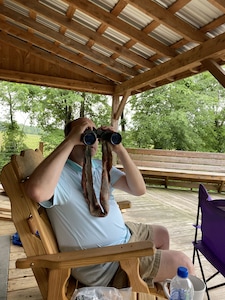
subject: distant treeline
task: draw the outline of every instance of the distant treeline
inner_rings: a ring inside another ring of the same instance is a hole
[[[25,134],[29,134],[40,135],[42,132],[42,130],[38,128],[39,127],[25,125],[19,124],[19,126]],[[0,131],[3,132],[5,127],[4,124],[5,126],[5,122],[0,122]]]

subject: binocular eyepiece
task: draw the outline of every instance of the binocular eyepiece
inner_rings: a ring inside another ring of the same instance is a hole
[[[122,140],[122,138],[120,134],[116,132],[114,132],[110,130],[103,130],[99,128],[93,130],[89,129],[85,130],[85,131],[81,137],[82,142],[86,145],[92,145],[95,143],[96,139],[106,140],[107,141],[114,145],[119,145]]]

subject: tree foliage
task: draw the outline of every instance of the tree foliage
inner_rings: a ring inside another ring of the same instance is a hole
[[[11,120],[9,129],[13,131],[13,125],[17,131],[18,138],[20,128],[15,120],[15,112],[20,111],[25,113],[28,115],[31,126],[36,126],[41,132],[41,138],[45,145],[45,150],[48,152],[54,148],[63,140],[63,130],[62,130],[67,122],[78,117],[86,116],[92,118],[95,123],[99,126],[102,124],[109,124],[110,120],[111,110],[107,96],[75,92],[71,90],[67,90],[30,85],[1,82],[0,104],[5,108],[5,113],[6,119]],[[10,137],[13,144],[17,144],[15,140],[16,133]],[[6,138],[4,135],[4,142]]]
[[[2,115],[7,121],[2,124],[3,134],[3,142],[1,145],[1,150],[0,155],[1,165],[2,165],[9,160],[12,154],[17,153],[23,148],[25,147],[24,140],[24,132],[19,126],[16,120],[16,112],[20,110],[23,111],[26,104],[27,94],[28,96],[28,91],[26,87],[22,85],[15,83],[11,83],[1,82],[0,95],[1,111]]]
[[[129,105],[123,112],[124,117],[121,122],[124,146],[129,147],[137,147],[167,149],[174,149],[198,151],[225,152],[225,90],[208,72],[201,74],[139,94],[130,98]],[[45,150],[50,151],[63,140],[63,127],[70,120],[84,116],[91,118],[97,126],[111,124],[111,105],[107,96],[84,93],[67,90],[29,85],[6,82],[0,82],[0,103],[2,111],[4,138],[1,147],[1,153],[8,150],[10,154],[20,151],[24,146],[24,132],[16,120],[16,112],[20,111],[25,113],[29,117],[30,125],[35,127],[41,134],[41,138],[45,145]]]
[[[46,149],[51,150],[63,139],[63,132],[62,130],[67,122],[76,118],[85,116],[93,119],[96,124],[108,123],[110,119],[110,107],[106,97],[101,95],[94,95],[86,93],[81,93],[68,90],[56,89],[41,87],[32,87],[30,95],[30,99],[32,99],[30,107],[30,113],[32,117],[43,131],[42,136],[42,140],[44,141]]]
[[[225,112],[225,90],[213,77],[206,73],[200,75],[182,80],[175,83],[166,85],[156,89],[145,92],[137,96],[132,97],[130,104],[134,113],[132,119],[133,128],[132,133],[133,141],[135,141],[134,146],[139,147],[145,147],[163,149],[170,149],[204,151],[224,152],[225,148],[224,136],[225,134],[224,122]]]

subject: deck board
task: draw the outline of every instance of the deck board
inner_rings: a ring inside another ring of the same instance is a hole
[[[171,249],[182,250],[191,258],[193,253],[192,242],[194,235],[194,229],[192,225],[195,221],[197,205],[197,192],[188,190],[185,191],[173,189],[153,188],[148,188],[146,194],[140,197],[131,196],[124,192],[115,191],[115,196],[117,200],[130,200],[132,203],[132,208],[125,210],[123,214],[125,221],[129,221],[142,222],[152,224],[160,224],[166,226],[169,231],[171,239]],[[10,250],[8,289],[7,299],[10,300],[30,299],[37,300],[42,300],[41,296],[31,270],[21,270],[15,269],[15,263],[16,259],[25,255],[22,247],[11,245]],[[12,221],[0,220],[0,236],[5,235],[11,235],[15,233],[15,228]],[[216,290],[210,291],[211,300],[224,299],[225,286]],[[4,196],[4,201],[0,195],[0,208],[2,201],[4,202],[4,207],[11,207],[9,202]],[[217,199],[225,198],[224,194],[211,193],[212,197]],[[205,260],[204,267],[208,273],[213,269]],[[201,277],[198,264],[196,262],[196,274]]]
[[[9,259],[10,253],[10,236],[6,235],[2,236],[0,236],[0,299],[2,300],[7,299],[7,294],[8,276]]]

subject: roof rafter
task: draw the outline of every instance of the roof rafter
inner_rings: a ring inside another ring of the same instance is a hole
[[[92,30],[73,20],[69,19],[65,16],[50,9],[37,1],[32,1],[32,2],[24,0],[14,0],[18,3],[29,9],[34,12],[43,16],[47,19],[60,26],[64,26],[72,32],[77,33],[82,36],[87,37],[91,40],[95,41],[95,43],[100,45],[111,51],[112,51],[123,57],[135,62],[140,65],[150,68],[154,66],[153,63],[134,53],[114,42],[104,37],[100,34]],[[26,25],[32,27],[34,23],[21,16],[20,21]],[[72,6],[69,6],[68,10],[72,10]],[[14,18],[16,18],[15,12],[13,12]],[[3,8],[1,12],[4,13]]]
[[[222,52],[224,56],[225,42],[225,32],[219,36],[213,39],[206,41],[205,43],[198,46],[188,52],[183,53],[176,57],[171,61],[166,62],[162,65],[157,66],[151,70],[137,76],[121,84],[116,86],[115,90],[115,94],[122,94],[126,91],[132,89],[139,89],[148,82],[149,84],[175,75],[177,73],[182,71],[183,72],[188,69],[191,69],[199,65],[201,61],[209,58],[213,55],[215,58],[215,55],[220,56]],[[185,65],[183,63],[185,60]]]
[[[205,59],[207,60],[203,60],[202,63],[209,71],[220,83],[224,88],[225,86],[225,73],[224,69],[213,60],[211,59]]]
[[[148,47],[154,51],[158,52],[169,57],[172,57],[176,55],[176,53],[174,50],[167,47],[161,43],[147,35],[143,32],[128,24],[112,15],[104,10],[100,8],[95,8],[97,7],[87,0],[63,0],[66,2],[72,4],[83,11],[84,11],[91,16],[113,28],[127,35],[130,39],[134,39],[137,43],[138,42],[142,44],[144,43],[146,47]]]
[[[0,69],[0,79],[5,80],[11,81],[15,81],[20,83],[24,83],[25,82],[31,84],[41,85],[43,86],[59,88],[85,92],[105,94],[107,95],[111,95],[113,91],[113,87],[109,85],[103,84],[94,83],[86,81],[86,82],[78,80],[71,79],[65,78],[61,78],[61,80],[57,77],[46,75],[35,74],[31,73],[10,71],[2,69]]]
[[[122,109],[128,94],[136,94],[208,70],[223,84],[225,76],[222,71],[225,60],[225,45],[224,41],[225,27],[225,0],[148,0],[46,0],[0,0],[0,79],[37,84],[112,95],[114,99],[122,98],[121,104],[116,99],[118,111],[114,110],[114,116],[118,117]]]
[[[46,60],[60,65],[64,63],[64,68],[68,69],[73,72],[73,66],[69,62],[75,63],[92,71],[96,74],[102,75],[104,77],[109,78],[114,81],[120,82],[123,81],[123,77],[122,77],[116,73],[109,72],[109,70],[100,68],[100,66],[82,58],[78,54],[70,53],[62,48],[57,47],[52,43],[48,41],[42,39],[28,32],[24,31],[14,28],[9,28],[7,25],[7,31],[4,27],[4,23],[0,22],[0,28],[13,35],[5,37],[3,42],[16,46],[15,45],[16,42],[17,47],[24,50],[28,52],[32,51],[35,56],[39,56],[41,58],[47,56]],[[22,38],[29,43],[26,44],[12,37],[12,36],[16,37],[18,36]],[[41,50],[40,46],[47,51],[45,53]],[[48,52],[58,55],[53,57]],[[35,49],[34,46],[30,46],[31,41],[36,47]],[[65,67],[65,59],[69,60],[66,65]],[[64,58],[62,61],[62,57]]]
[[[125,0],[126,2],[131,4],[133,5],[144,12],[148,15],[154,18],[155,21],[168,27],[182,36],[189,41],[194,41],[199,43],[203,42],[207,40],[207,37],[199,31],[187,23],[183,21],[175,15],[170,12],[169,9],[166,10],[156,3],[152,1],[150,3],[144,0]]]
[[[47,41],[47,36],[51,36],[54,40],[60,44],[65,45],[64,49],[68,48],[72,51],[76,51],[73,53],[77,56],[78,52],[84,54],[88,57],[92,58],[100,63],[105,63],[110,66],[110,67],[128,75],[133,76],[137,75],[138,72],[119,63],[109,57],[107,57],[96,51],[85,46],[58,32],[39,23],[37,23],[29,18],[24,16],[13,18],[22,24],[31,28],[45,36]],[[26,33],[17,29],[14,29],[8,25],[8,31],[8,32],[13,31],[18,31],[14,35],[23,36],[23,40],[29,40],[31,42],[36,39],[34,35],[26,36]],[[11,19],[12,13],[8,8],[3,8],[4,15]],[[3,30],[7,31],[6,25]],[[57,53],[56,45],[55,47]],[[69,56],[67,58],[69,61]],[[46,47],[49,48],[49,46]]]
[[[225,0],[209,0],[210,4],[211,3],[220,9],[224,11],[225,11]]]

